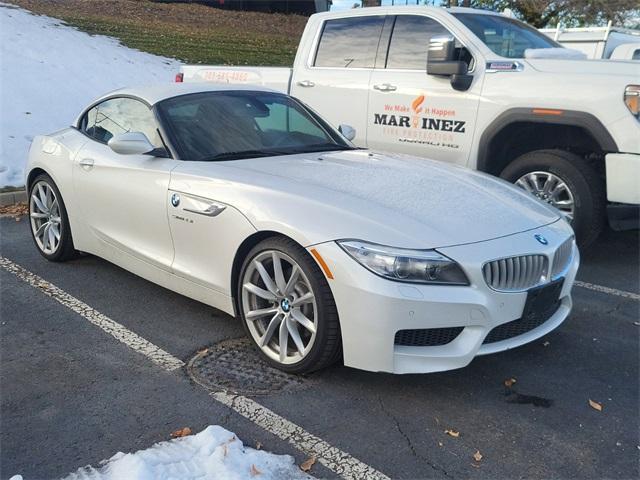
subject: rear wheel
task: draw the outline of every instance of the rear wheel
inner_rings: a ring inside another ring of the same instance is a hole
[[[336,361],[340,353],[340,340],[338,314],[330,289],[324,276],[315,262],[304,249],[290,239],[275,237],[263,241],[251,250],[242,267],[238,286],[239,312],[247,334],[253,341],[266,361],[277,368],[290,373],[306,373],[323,368]]]
[[[66,210],[61,194],[52,179],[47,174],[40,174],[32,183],[29,190],[29,209],[31,233],[35,244],[42,256],[51,261],[60,262],[73,258],[77,253],[74,248]]]
[[[604,225],[606,202],[603,181],[594,169],[581,157],[573,153],[560,150],[541,150],[523,154],[507,166],[499,176],[504,179],[514,183],[540,199],[556,207],[570,222],[575,232],[578,243],[583,247],[589,246],[596,240]]]

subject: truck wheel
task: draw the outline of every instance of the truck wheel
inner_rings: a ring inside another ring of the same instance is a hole
[[[595,241],[602,230],[605,218],[606,199],[603,181],[593,168],[581,157],[573,153],[560,150],[540,150],[527,153],[517,158],[502,171],[501,178],[516,184],[540,199],[549,203],[561,211],[570,222],[575,232],[578,244],[582,247],[587,247]]]

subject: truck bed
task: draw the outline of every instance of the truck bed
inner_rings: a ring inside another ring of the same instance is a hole
[[[288,94],[290,89],[290,82],[292,74],[292,69],[285,67],[256,67],[250,66],[242,67],[238,66],[192,65],[186,65],[179,68],[183,76],[182,82],[204,82],[230,84],[248,84],[264,86]]]

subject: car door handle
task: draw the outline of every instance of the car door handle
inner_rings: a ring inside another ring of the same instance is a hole
[[[80,161],[79,163],[82,168],[86,170],[90,170],[94,165],[94,160],[90,158],[85,158],[81,160]]]
[[[226,208],[226,206],[211,204],[207,208],[203,210],[187,208],[182,209],[185,211],[192,213],[206,216],[210,217],[214,217],[223,212]]]
[[[301,80],[303,81],[298,81],[297,84],[298,85],[305,88],[314,87],[315,85],[315,83],[309,80]]]
[[[388,92],[397,90],[397,86],[393,85],[386,83],[385,83],[383,84],[374,85],[373,88],[382,92]]]

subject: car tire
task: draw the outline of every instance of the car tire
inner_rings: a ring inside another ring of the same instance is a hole
[[[44,173],[37,176],[30,185],[28,198],[29,210],[29,222],[32,239],[41,255],[48,260],[54,262],[62,262],[75,258],[78,254],[74,246],[66,208],[61,194],[57,186],[50,176]]]
[[[262,241],[251,250],[244,261],[240,273],[237,286],[238,312],[246,332],[257,348],[262,358],[272,366],[288,373],[301,374],[316,371],[335,363],[341,357],[341,339],[338,312],[327,280],[316,262],[305,249],[292,240],[284,237],[272,237]],[[275,266],[277,261],[280,265],[281,276],[278,282]],[[288,348],[281,349],[280,344],[284,337]],[[297,278],[291,279],[294,269],[298,269]],[[270,277],[265,283],[263,274]],[[259,262],[264,271],[257,267]]]
[[[566,187],[573,201],[573,218],[570,222],[575,232],[578,244],[585,249],[594,243],[604,227],[606,214],[606,198],[603,180],[592,166],[583,158],[573,153],[560,150],[540,150],[527,153],[517,158],[502,171],[501,178],[524,188],[548,203],[555,204],[549,199],[544,197],[541,190],[533,191],[531,177],[540,173],[542,186],[546,179],[559,179]],[[568,199],[569,195],[559,188],[559,199]],[[562,208],[566,205],[553,205]]]

